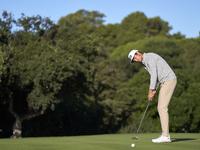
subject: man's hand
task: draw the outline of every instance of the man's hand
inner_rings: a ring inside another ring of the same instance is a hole
[[[149,98],[147,99],[152,101],[154,97],[154,96],[156,93],[156,91],[152,89],[149,89],[148,97]]]

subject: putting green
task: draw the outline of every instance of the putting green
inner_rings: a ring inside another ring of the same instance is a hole
[[[172,143],[168,143],[156,144],[151,142],[151,138],[156,138],[160,135],[156,133],[139,133],[138,140],[131,140],[136,134],[110,134],[102,135],[80,136],[58,137],[31,138],[11,139],[0,139],[0,150],[67,150],[122,150],[135,149],[140,150],[200,150],[200,134],[176,133],[172,133],[171,136]],[[132,149],[131,145],[133,142],[136,146]]]

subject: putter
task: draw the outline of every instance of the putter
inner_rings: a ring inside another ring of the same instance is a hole
[[[146,108],[143,116],[139,126],[137,130],[136,137],[131,138],[133,139],[136,139],[137,141],[138,137],[139,136],[137,136],[141,125],[142,123],[147,110],[150,103],[150,100],[149,100]]]

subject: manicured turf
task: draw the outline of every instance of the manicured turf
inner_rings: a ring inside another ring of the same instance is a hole
[[[130,149],[145,150],[200,150],[200,134],[192,134],[182,133],[178,134],[174,133],[171,134],[172,143],[153,144],[151,141],[152,138],[157,138],[160,134],[152,133],[144,133],[146,134],[139,133],[138,140],[131,140],[136,134],[115,134],[103,135],[81,136],[58,137],[31,138],[11,139],[0,139],[0,150],[126,150]],[[132,149],[131,145],[133,142],[136,146]]]

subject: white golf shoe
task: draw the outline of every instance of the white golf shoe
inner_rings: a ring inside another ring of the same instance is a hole
[[[156,139],[152,139],[152,142],[155,143],[170,143],[171,142],[170,137],[171,136],[165,136],[161,135],[160,137]]]

